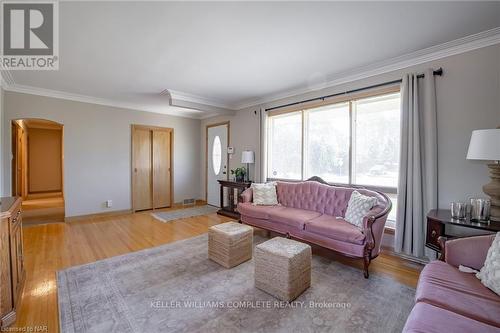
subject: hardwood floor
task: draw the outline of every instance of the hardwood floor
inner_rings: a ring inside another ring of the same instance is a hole
[[[39,197],[35,196],[31,196],[22,202],[23,216],[23,225],[29,225],[54,222],[63,222],[65,213],[64,208],[64,200],[61,192],[52,196],[43,196]]]
[[[200,235],[206,232],[210,226],[232,220],[215,214],[200,216],[164,223],[157,221],[147,211],[141,213],[92,218],[74,222],[24,226],[24,236],[26,279],[15,328],[47,327],[46,332],[59,332],[56,277],[58,270],[114,256]],[[421,266],[384,252],[370,266],[371,273],[384,275],[411,286],[416,286]],[[315,249],[315,253],[327,256],[353,266],[360,267],[361,262],[336,255],[323,249]]]

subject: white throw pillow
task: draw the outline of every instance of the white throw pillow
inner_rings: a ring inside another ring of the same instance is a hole
[[[484,265],[481,269],[479,273],[476,274],[476,277],[480,279],[483,285],[495,292],[496,294],[500,295],[500,232],[498,232],[495,237],[491,246],[488,251],[486,259]]]
[[[277,199],[276,184],[274,183],[251,183],[251,187],[253,191],[253,205],[277,205],[278,203]]]
[[[357,191],[353,191],[349,200],[347,209],[345,215],[345,220],[350,223],[358,227],[363,228],[363,219],[366,214],[374,207],[377,202],[377,198],[363,195]]]

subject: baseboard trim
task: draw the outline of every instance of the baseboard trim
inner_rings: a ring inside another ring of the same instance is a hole
[[[126,209],[128,210],[118,210],[109,212],[105,212],[90,214],[74,216],[66,217],[64,219],[65,222],[71,222],[83,220],[88,219],[96,218],[113,216],[131,214],[133,210],[129,209]]]
[[[104,212],[91,214],[81,215],[66,217],[64,219],[65,222],[71,222],[83,220],[88,219],[104,217],[130,214],[134,213],[130,208],[125,210],[119,210],[108,212]],[[187,208],[201,205],[205,205],[207,204],[205,200],[199,200],[197,199],[194,205],[185,205],[181,202],[174,203],[171,207],[162,208],[157,210],[173,208]],[[144,210],[138,211],[135,213],[150,213],[156,211],[152,209],[150,210]]]

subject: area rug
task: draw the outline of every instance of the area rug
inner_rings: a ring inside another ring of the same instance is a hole
[[[153,217],[162,222],[171,222],[169,221],[185,218],[196,216],[209,214],[217,212],[219,208],[207,205],[202,206],[197,206],[195,207],[170,211],[151,213]]]
[[[207,256],[207,234],[201,236],[60,271],[57,275],[60,326],[61,332],[290,332],[401,332],[414,301],[414,289],[373,273],[368,280],[364,278],[362,271],[319,256],[313,256],[312,271],[312,286],[292,303],[281,302],[254,287],[254,266],[252,260],[228,270],[209,260]],[[264,241],[263,237],[254,237],[254,244]]]

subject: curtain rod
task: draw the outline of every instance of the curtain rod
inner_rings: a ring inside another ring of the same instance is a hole
[[[319,100],[323,100],[334,97],[355,93],[362,91],[380,87],[394,84],[402,82],[403,79],[395,80],[365,87],[343,92],[309,99],[297,102],[295,102],[279,106],[264,109],[265,111],[269,111],[282,108],[301,104],[305,103]],[[434,76],[443,76],[443,68],[438,69],[433,71]],[[424,78],[426,74],[418,74],[416,78]]]

